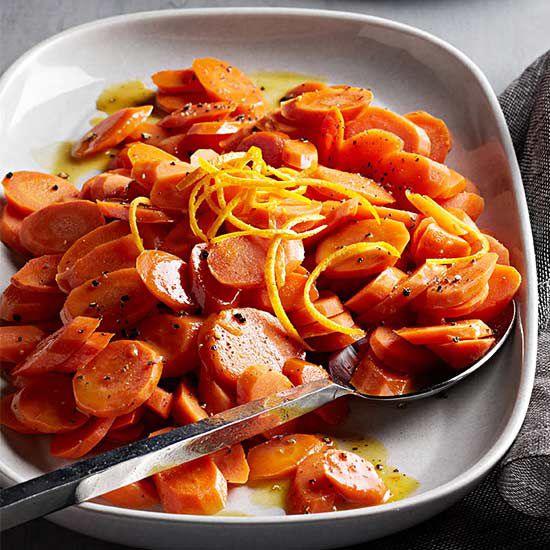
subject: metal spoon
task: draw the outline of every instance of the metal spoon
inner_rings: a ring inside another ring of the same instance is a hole
[[[360,394],[348,385],[357,363],[357,350],[361,342],[349,347],[331,358],[329,367],[333,380],[318,380],[232,409],[192,424],[74,463],[41,476],[0,491],[0,530],[4,530],[56,511],[100,496],[108,492],[162,471],[225,448],[303,415],[345,395],[355,395],[364,399],[396,403],[429,397],[448,388],[467,377],[490,360],[503,345],[510,333],[516,316],[516,309],[513,302],[502,320],[495,345],[482,359],[450,378],[411,394],[384,397]]]

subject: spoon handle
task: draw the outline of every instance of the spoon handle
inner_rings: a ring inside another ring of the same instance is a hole
[[[0,492],[0,530],[4,530],[69,506],[80,503],[167,469],[222,449],[268,430],[307,413],[341,396],[352,393],[349,389],[327,380],[319,380],[242,405],[192,424],[180,427],[161,435],[141,440],[120,448],[69,465],[28,481],[10,487]]]

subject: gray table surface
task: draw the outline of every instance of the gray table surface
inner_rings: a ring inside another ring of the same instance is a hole
[[[319,8],[352,11],[389,18],[419,27],[448,41],[462,50],[476,62],[485,73],[497,93],[501,92],[531,61],[550,48],[550,0],[323,0],[311,0],[271,2],[242,0],[201,1],[195,0],[0,0],[0,72],[4,71],[17,57],[42,40],[60,31],[85,22],[114,15],[157,9],[228,6],[273,6]],[[124,550],[121,546],[102,542],[79,535],[43,520],[39,520],[5,533],[0,541],[3,549],[41,550],[78,548],[82,550]]]

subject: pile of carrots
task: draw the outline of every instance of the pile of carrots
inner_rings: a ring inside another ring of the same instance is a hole
[[[323,367],[330,355],[361,339],[359,360],[351,382],[360,391],[374,396],[405,394],[476,361],[494,345],[494,326],[522,283],[503,243],[476,223],[485,203],[476,185],[444,164],[453,140],[444,122],[423,111],[402,115],[371,105],[371,90],[309,81],[287,92],[278,109],[269,110],[258,87],[237,68],[217,59],[195,59],[191,68],[155,73],[156,104],[122,109],[102,121],[74,144],[73,155],[81,159],[115,149],[109,170],[86,181],[81,190],[62,177],[29,171],[9,172],[4,179],[5,203],[0,219],[0,239],[27,260],[5,289],[0,302],[0,362],[13,390],[1,399],[2,424],[23,434],[52,434],[50,452],[57,457],[75,459],[199,420],[224,410],[329,375]],[[354,453],[336,449],[327,436],[347,416],[347,400],[340,400],[249,441],[161,473],[104,496],[115,505],[142,508],[161,506],[170,513],[214,514],[225,507],[229,486],[289,478],[288,513],[309,513],[382,503],[392,497],[372,465]],[[153,110],[163,113],[160,121],[149,117]]]

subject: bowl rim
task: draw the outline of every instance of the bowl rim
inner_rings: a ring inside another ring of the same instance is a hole
[[[473,77],[485,95],[496,121],[499,137],[504,149],[509,166],[520,225],[526,275],[525,326],[520,328],[525,335],[522,368],[516,400],[505,428],[493,446],[473,465],[450,481],[421,493],[395,502],[369,507],[307,515],[225,516],[182,515],[151,511],[122,508],[90,502],[85,502],[76,506],[82,512],[105,515],[122,516],[128,519],[177,523],[244,525],[258,524],[323,522],[373,516],[383,513],[396,513],[443,499],[452,499],[453,495],[471,487],[492,468],[511,446],[520,429],[526,414],[534,382],[538,331],[537,303],[538,299],[534,247],[526,200],[519,167],[504,116],[492,87],[479,67],[461,51],[444,40],[416,27],[385,18],[346,11],[318,9],[271,7],[258,7],[216,8],[207,8],[154,10],[120,15],[99,19],[69,28],[42,41],[30,49],[12,63],[0,78],[0,103],[9,89],[11,83],[33,58],[44,50],[71,36],[100,28],[143,20],[152,20],[173,17],[183,18],[200,16],[207,18],[231,15],[248,16],[287,16],[304,19],[310,17],[360,22],[379,28],[395,31],[421,39],[455,57]],[[14,469],[0,463],[0,474],[2,479],[12,483],[26,481]]]

